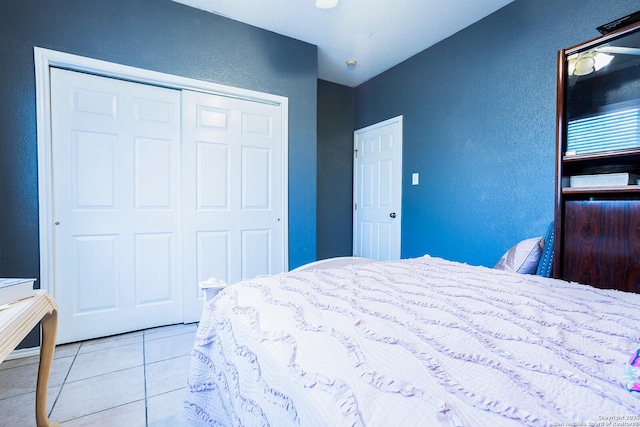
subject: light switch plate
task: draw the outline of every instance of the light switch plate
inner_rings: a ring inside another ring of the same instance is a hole
[[[412,176],[412,185],[418,185],[419,183],[419,173],[413,173]]]

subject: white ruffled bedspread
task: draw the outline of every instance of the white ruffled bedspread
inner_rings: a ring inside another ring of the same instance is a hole
[[[536,426],[603,425],[616,418],[640,426],[640,401],[623,388],[624,366],[640,344],[640,295],[466,265],[432,257],[423,258],[288,273],[258,278],[229,286],[206,306],[196,335],[184,409],[185,420],[196,426],[470,426]]]

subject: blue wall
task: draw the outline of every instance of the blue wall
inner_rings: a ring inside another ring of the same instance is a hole
[[[316,171],[317,47],[312,45],[166,0],[2,0],[0,4],[0,151],[0,276],[39,277],[39,254],[35,86],[33,48],[37,46],[161,72],[285,96],[289,98],[289,259],[291,268],[316,259]]]
[[[323,80],[318,80],[318,128],[317,173],[318,177],[317,190],[317,258],[322,259],[331,257],[352,255],[352,213],[353,187],[352,183],[353,171],[353,138],[355,107],[355,89]]]
[[[640,6],[637,0],[517,0],[495,13],[356,88],[356,129],[399,115],[404,115],[402,258],[428,254],[472,264],[492,266],[509,247],[521,239],[542,235],[553,218],[555,174],[555,123],[557,51],[598,36],[596,27],[637,10]],[[420,172],[420,186],[410,186],[412,172]]]

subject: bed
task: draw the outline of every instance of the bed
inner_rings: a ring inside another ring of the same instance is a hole
[[[630,358],[640,346],[640,295],[492,269],[427,257],[387,262],[327,263],[273,276],[266,276],[228,286],[206,305],[196,334],[183,417],[194,426],[506,426],[640,425],[640,399],[625,388],[624,373]]]

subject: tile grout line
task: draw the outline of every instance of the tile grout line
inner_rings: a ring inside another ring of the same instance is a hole
[[[60,389],[57,394],[51,406],[51,410],[49,411],[48,416],[50,418],[54,410],[60,396],[65,386],[69,375],[78,355],[81,348],[84,342],[81,342],[74,354],[73,359],[68,369],[60,386]],[[48,394],[48,389],[47,392]]]
[[[149,423],[148,416],[148,411],[147,388],[147,383],[146,370],[147,366],[146,359],[146,331],[143,331],[142,338],[142,346],[143,368],[144,390],[145,416],[145,427],[148,427]]]
[[[107,408],[102,409],[83,415],[64,421],[62,424],[72,421],[84,418],[88,418],[96,415],[97,414],[104,413],[112,410],[118,408],[124,407],[133,403],[135,403],[143,401],[143,399],[138,399],[130,402],[127,402],[120,404]],[[92,422],[91,426],[95,425]]]
[[[88,354],[113,348],[123,347],[136,344],[136,342],[131,342],[123,343],[119,341],[126,341],[124,340],[114,340],[113,345],[105,346],[104,343],[89,343],[90,341],[85,342],[88,344],[82,346],[86,350],[81,354]],[[92,347],[97,347],[97,349],[93,349]]]

